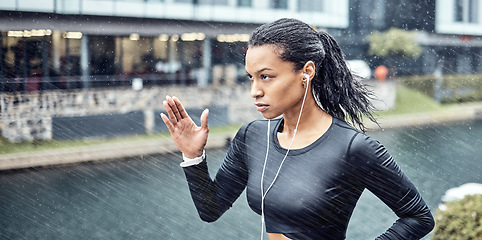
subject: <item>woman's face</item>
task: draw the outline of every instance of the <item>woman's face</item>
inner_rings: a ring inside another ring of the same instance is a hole
[[[258,111],[260,111],[265,118],[270,119],[274,118],[278,116],[292,112],[298,114],[303,98],[304,92],[302,71],[295,71],[293,63],[282,60],[277,53],[278,48],[273,45],[266,44],[261,46],[251,47],[247,50],[245,61],[245,67],[251,82],[251,95],[254,99]]]

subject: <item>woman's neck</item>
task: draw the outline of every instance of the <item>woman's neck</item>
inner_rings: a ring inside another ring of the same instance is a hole
[[[278,142],[281,147],[288,149],[300,149],[308,146],[314,142],[322,136],[330,127],[332,123],[332,117],[327,113],[320,109],[312,112],[307,110],[306,113],[303,111],[301,120],[297,130],[296,135],[294,131],[296,127],[296,122],[288,124],[285,118],[283,124],[283,129],[277,134]]]
[[[297,132],[303,131],[311,131],[318,128],[323,125],[327,125],[325,123],[328,119],[331,123],[331,117],[325,112],[316,104],[314,100],[312,101],[307,101],[303,109],[299,123],[298,122],[300,110],[294,111],[291,113],[287,113],[283,114],[284,125],[281,133],[287,134],[288,137],[293,135],[297,125],[298,124]]]

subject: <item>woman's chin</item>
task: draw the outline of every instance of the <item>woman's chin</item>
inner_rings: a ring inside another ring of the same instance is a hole
[[[265,119],[267,119],[271,120],[276,118],[280,116],[280,115],[271,114],[269,113],[265,113],[263,112],[262,114]]]

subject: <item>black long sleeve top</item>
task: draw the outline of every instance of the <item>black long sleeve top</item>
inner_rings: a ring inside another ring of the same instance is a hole
[[[264,212],[267,232],[274,233],[282,233],[291,239],[345,239],[348,223],[355,206],[364,189],[368,189],[392,209],[399,219],[385,232],[376,239],[419,239],[427,234],[433,229],[434,223],[431,212],[410,180],[401,170],[392,157],[380,143],[355,129],[343,121],[334,117],[330,128],[316,141],[305,148],[290,150],[277,179],[265,198]],[[232,142],[214,180],[210,178],[206,162],[184,168],[185,173],[192,197],[201,219],[208,222],[215,221],[227,210],[246,188],[248,204],[256,213],[261,214],[261,190],[260,183],[267,146],[267,120],[258,120],[241,127]],[[265,191],[273,180],[287,150],[279,145],[276,134],[282,124],[282,118],[271,122],[269,150],[263,185]]]

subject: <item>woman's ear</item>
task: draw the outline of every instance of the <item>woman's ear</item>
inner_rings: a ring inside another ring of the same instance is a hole
[[[316,68],[314,62],[312,61],[308,61],[304,66],[302,70],[304,78],[305,80],[305,75],[306,73],[309,77],[310,78],[306,80],[311,80],[314,76],[316,72]]]

